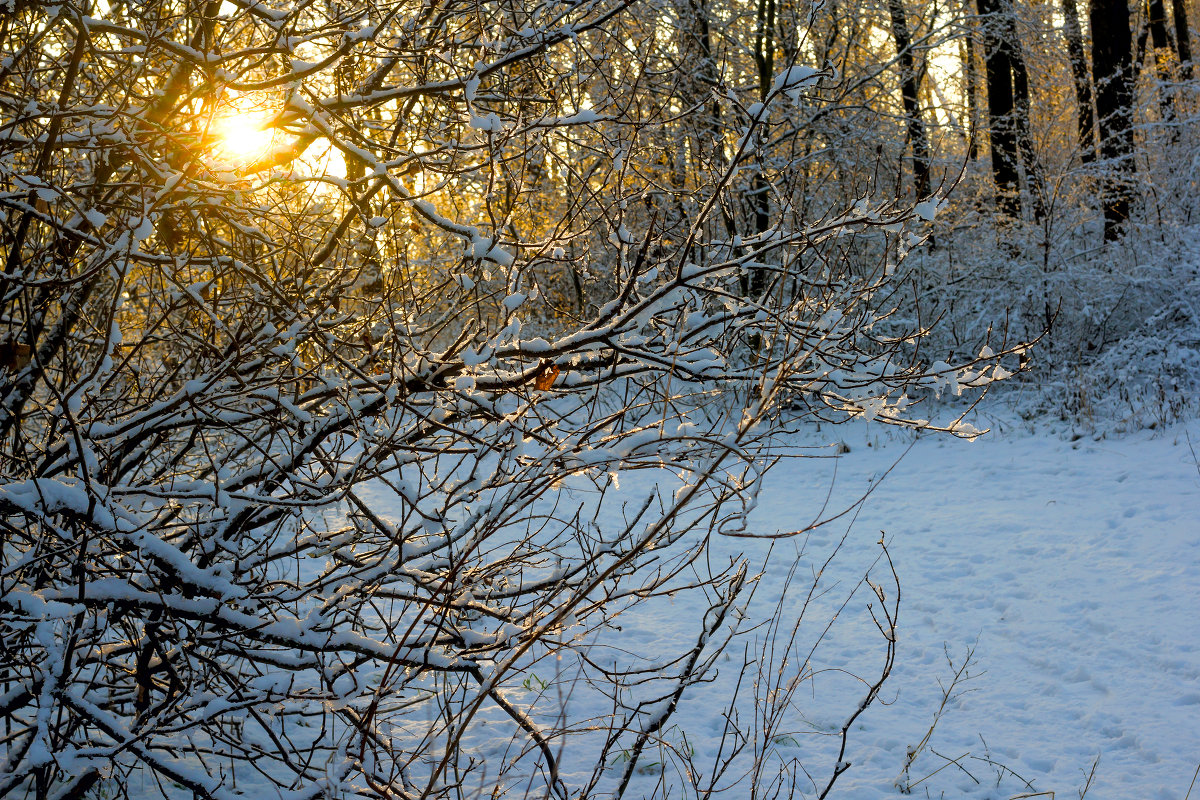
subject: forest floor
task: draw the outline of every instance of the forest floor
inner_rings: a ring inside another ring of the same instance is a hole
[[[822,576],[826,616],[852,594],[857,580],[879,556],[882,531],[902,586],[895,668],[880,697],[852,726],[845,760],[851,762],[832,796],[863,798],[895,796],[905,789],[920,797],[1008,798],[1042,792],[1063,798],[1138,798],[1184,800],[1200,760],[1200,422],[1100,439],[1071,437],[992,419],[992,432],[972,442],[934,435],[906,437],[857,422],[796,435],[843,443],[836,458],[785,460],[771,471],[749,527],[765,535],[797,529],[818,513],[843,509],[874,488],[858,510],[803,536],[774,541],[773,563],[799,566],[788,603],[798,606],[812,577],[840,543],[842,547]],[[865,689],[852,675],[871,680],[882,662],[882,641],[865,605],[880,605],[869,589],[859,587],[810,661],[811,675],[790,702],[805,724],[771,733],[779,768],[796,761],[812,772],[806,793],[823,786],[836,759],[837,732]],[[723,724],[719,711],[737,676],[736,657],[688,704],[685,699],[666,738],[684,739],[697,764],[716,753]],[[646,650],[695,633],[674,631],[662,611],[625,622],[623,642]],[[724,545],[762,563],[771,541],[733,538]],[[765,572],[756,602],[775,603],[784,572],[778,566]],[[805,625],[820,633],[824,621],[811,608]],[[635,478],[621,484],[631,498],[643,490]],[[791,648],[793,661],[807,653],[805,644]],[[871,579],[889,589],[877,564]],[[917,748],[906,775],[902,773],[909,748]],[[957,685],[953,676],[970,659]]]
[[[896,592],[878,541],[885,542],[901,586],[895,666],[877,701],[853,722],[842,762],[850,762],[830,796],[860,800],[901,796],[1003,800],[1020,797],[1185,800],[1200,762],[1200,419],[1157,430],[1099,437],[1030,427],[999,411],[973,419],[992,431],[972,441],[931,434],[917,436],[858,422],[788,433],[785,444],[818,457],[784,458],[769,472],[747,530],[764,538],[712,537],[711,564],[742,555],[761,570],[745,619],[764,619],[777,606],[793,619],[805,608],[796,632],[746,624],[701,685],[691,687],[642,759],[626,797],[680,797],[687,770],[708,775],[720,760],[731,696],[739,722],[754,729],[764,771],[756,785],[766,788],[780,771],[792,772],[805,796],[817,796],[839,762],[840,730],[884,664],[885,642],[872,618],[882,604],[862,576],[868,573],[891,605]],[[553,658],[504,693],[548,729],[568,720],[594,732],[561,744],[560,771],[569,788],[586,784],[613,705],[573,675],[554,675]],[[705,606],[695,596],[653,598],[618,616],[589,656],[639,661],[650,671],[660,654],[686,652],[695,641]],[[490,764],[507,760],[513,731],[500,714],[481,712],[467,746]],[[637,472],[621,476],[600,519],[611,529],[621,527],[621,508],[666,487],[660,474]],[[377,486],[363,496],[384,515],[395,498]],[[610,790],[623,768],[617,753],[599,790]],[[799,535],[777,537],[844,510],[848,513]],[[726,796],[747,798],[748,781]]]

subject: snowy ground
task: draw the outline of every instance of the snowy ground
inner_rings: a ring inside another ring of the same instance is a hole
[[[850,534],[832,568],[844,589],[878,553],[879,531],[885,531],[903,587],[896,668],[881,698],[855,725],[846,758],[854,764],[838,783],[837,796],[863,798],[895,795],[907,748],[921,744],[958,666],[973,647],[973,662],[907,774],[913,795],[992,798],[1053,791],[1057,797],[1077,797],[1098,757],[1089,798],[1184,798],[1200,760],[1200,468],[1187,438],[1200,454],[1200,423],[1159,432],[1076,442],[1010,427],[972,442],[927,436],[918,440],[857,514],[814,531],[803,547],[810,564],[818,564],[848,529]],[[844,441],[850,450],[837,459],[782,462],[771,474],[752,523],[766,533],[799,528],[825,501],[837,466],[830,508],[846,505],[872,485],[903,453],[908,443],[863,425],[823,431]],[[859,689],[838,681],[846,670],[867,677],[880,661],[879,638],[862,612],[867,596],[860,590],[813,663],[818,673],[799,700],[812,731],[829,733],[844,721]],[[833,738],[797,733],[783,738],[822,784],[830,765],[815,757]],[[690,723],[693,744],[705,725],[702,713]]]
[[[772,771],[793,771],[805,796],[816,796],[837,764],[838,731],[883,663],[884,642],[867,609],[881,604],[860,578],[868,569],[889,603],[895,596],[877,541],[885,538],[902,586],[895,668],[880,697],[852,726],[845,760],[851,762],[831,796],[860,800],[901,795],[1001,800],[1037,794],[1074,799],[1092,777],[1086,797],[1184,800],[1200,760],[1200,464],[1200,420],[1170,429],[1103,439],[1068,439],[1007,424],[973,442],[932,435],[916,438],[859,423],[791,436],[792,443],[842,442],[821,457],[785,460],[770,472],[750,529],[766,536],[804,528],[816,515],[853,511],[801,536],[774,539],[716,538],[712,558],[743,553],[753,565],[771,558],[748,611],[752,620],[782,601],[786,617],[797,613],[815,576],[831,556],[794,639],[787,630],[751,630],[717,661],[711,683],[690,688],[660,737],[668,746],[648,749],[626,797],[650,797],[687,768],[678,755],[687,752],[700,772],[719,760],[726,709],[744,658],[750,662],[735,707],[742,723],[755,719],[767,770],[758,786],[768,785]],[[523,686],[506,688],[506,696],[549,729],[560,719],[592,720],[599,733],[573,739],[561,753],[562,776],[572,788],[585,784],[594,763],[594,745],[611,710],[570,675],[555,676],[543,662]],[[687,651],[705,609],[686,599],[661,598],[619,619],[620,636],[591,654],[651,662],[663,653]],[[480,713],[470,747],[492,765],[511,757],[512,726],[494,709]],[[650,472],[625,475],[613,500],[644,498],[654,479]],[[366,494],[386,514],[388,493]],[[790,696],[783,684],[797,673],[804,676]],[[780,602],[780,586],[794,567],[792,586]],[[748,781],[724,796],[747,798]],[[773,729],[767,716],[771,709],[783,709]],[[622,771],[617,754],[608,786]]]
[[[787,630],[751,632],[717,662],[713,683],[690,688],[662,735],[668,750],[648,751],[627,797],[652,796],[664,771],[683,770],[677,755],[689,751],[701,772],[719,755],[727,698],[734,689],[743,653],[769,669],[748,671],[737,705],[744,722],[783,697],[788,708],[781,727],[763,733],[769,769],[795,769],[801,790],[810,796],[823,788],[837,760],[838,731],[881,666],[885,647],[866,606],[880,604],[859,578],[875,563],[872,578],[893,598],[877,544],[883,532],[902,584],[896,666],[879,699],[853,725],[845,758],[850,764],[831,796],[859,799],[911,795],[1005,799],[1042,792],[1073,799],[1089,783],[1088,798],[1184,798],[1200,761],[1200,464],[1200,420],[1189,425],[1098,440],[1031,432],[1009,422],[973,443],[940,435],[911,436],[859,423],[797,434],[793,443],[840,441],[849,452],[783,461],[770,472],[750,529],[768,535],[801,529],[819,514],[832,515],[873,490],[861,507],[803,536],[771,540],[717,537],[713,557],[741,553],[759,565],[774,547],[751,608],[751,618],[775,605],[789,567],[796,570],[784,609],[797,611],[815,575],[840,543],[789,649]],[[685,651],[695,639],[699,614],[691,602],[664,600],[621,619],[620,650],[651,663],[657,653]],[[510,696],[551,727],[556,716],[602,720],[611,711],[571,690],[571,676],[548,676],[543,668],[530,691]],[[584,784],[594,762],[579,740],[562,754],[562,771],[569,787]],[[651,473],[623,476],[619,494],[635,504],[653,485]],[[477,741],[484,758],[505,757],[507,736]],[[768,683],[799,671],[807,675],[790,698]],[[825,639],[804,667],[813,639]],[[903,773],[910,747],[916,755]]]

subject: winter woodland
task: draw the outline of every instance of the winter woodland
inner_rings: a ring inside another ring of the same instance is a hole
[[[843,592],[824,581],[843,549],[801,569],[795,553],[825,521],[843,524],[874,501],[865,488],[848,506],[812,498],[778,525],[754,516],[773,467],[819,486],[842,424],[957,440],[981,434],[980,398],[1048,436],[1126,436],[1194,419],[1200,390],[1198,97],[1189,2],[982,0],[972,2],[721,0],[307,0],[6,0],[0,18],[0,796],[22,798],[512,798],[836,796],[853,772],[854,731],[889,695],[908,598],[893,541],[875,531]],[[865,656],[813,750],[795,739],[818,684],[813,653],[833,645],[850,607],[866,609]],[[910,768],[929,742],[896,752],[893,791],[921,791]],[[951,657],[944,706],[967,671]],[[702,707],[716,723],[684,725]]]

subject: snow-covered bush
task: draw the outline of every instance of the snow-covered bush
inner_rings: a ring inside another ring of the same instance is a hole
[[[1052,102],[1037,116],[1040,163],[1045,170],[1047,214],[1035,219],[1032,197],[1025,197],[1023,219],[1005,219],[995,213],[986,151],[967,163],[939,221],[935,247],[922,250],[911,259],[910,312],[896,320],[903,328],[934,317],[942,320],[923,343],[927,357],[951,358],[976,351],[990,338],[1037,342],[1023,375],[1002,388],[1025,418],[1071,422],[1070,428],[1091,427],[1099,431],[1151,426],[1185,417],[1197,410],[1195,311],[1200,301],[1200,205],[1196,204],[1200,157],[1193,131],[1197,99],[1195,83],[1159,84],[1152,70],[1143,70],[1134,117],[1138,144],[1134,213],[1119,241],[1105,242],[1097,191],[1110,167],[1103,162],[1080,163],[1073,116],[1051,113]],[[1173,97],[1179,116],[1163,120],[1163,94]]]
[[[748,114],[731,97],[710,143],[722,156],[667,152],[678,123],[669,19],[636,15],[622,2],[367,7],[231,2],[19,6],[2,20],[0,187],[4,265],[0,283],[0,713],[4,720],[0,795],[44,798],[151,794],[426,797],[621,793],[642,774],[640,756],[738,631],[754,628],[743,609],[752,566],[707,558],[711,538],[743,530],[786,403],[830,417],[860,415],[911,426],[905,393],[916,386],[981,386],[998,374],[1000,353],[929,367],[909,347],[923,331],[881,336],[914,210],[886,198],[846,198],[842,211],[809,219],[795,211],[800,172],[789,169],[790,138],[764,135],[777,109],[818,91],[831,72],[806,72],[806,86],[784,79]],[[621,654],[620,615],[676,592],[689,597],[691,644],[647,659]],[[704,778],[730,790],[765,757],[729,717],[727,740]],[[607,506],[623,475],[654,469],[657,489],[618,509]],[[738,214],[748,190],[769,192],[769,225],[745,228]],[[608,698],[604,718],[572,717],[574,694]],[[885,617],[881,647],[889,659],[895,644]]]
[[[990,228],[987,220],[959,209],[961,229],[939,235],[938,248],[921,252],[909,262],[915,279],[909,290],[925,318],[941,318],[923,345],[926,356],[952,359],[976,351],[988,340],[1039,341],[1028,353],[1027,372],[1000,390],[1023,416],[1093,426],[1098,430],[1139,428],[1174,421],[1195,411],[1197,339],[1195,306],[1200,302],[1200,266],[1194,256],[1198,232],[1195,227],[1146,225],[1133,228],[1120,242],[1095,247],[1096,230],[1083,222],[1087,215],[1065,212],[1059,222],[1069,229],[1048,246],[1041,226],[1014,226],[1005,231]],[[916,324],[916,315],[897,320],[900,325]],[[1081,224],[1072,231],[1068,223],[1072,218]]]

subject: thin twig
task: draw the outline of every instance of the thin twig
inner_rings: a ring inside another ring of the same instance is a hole
[[[1101,758],[1101,754],[1098,754],[1092,765],[1091,769],[1086,780],[1085,785],[1079,792],[1079,800],[1083,800],[1089,790],[1097,770]]]
[[[910,789],[929,779],[952,764],[958,767],[974,780],[977,785],[981,783],[959,763],[960,760],[970,755],[969,751],[956,758],[950,758],[938,753],[931,748],[931,752],[946,760],[946,763],[923,778],[911,784]]]
[[[1187,792],[1185,796],[1184,800],[1189,800],[1190,797],[1197,780],[1197,777],[1200,776],[1200,764],[1198,764],[1193,776],[1191,783]]]

